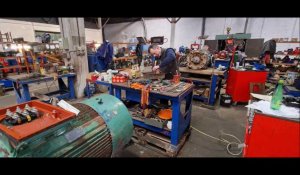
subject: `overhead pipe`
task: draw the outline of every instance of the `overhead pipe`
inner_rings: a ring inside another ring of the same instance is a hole
[[[204,16],[202,23],[202,25],[201,36],[204,36],[205,32],[205,30],[206,18]]]
[[[175,19],[177,18],[172,18],[170,21],[167,17],[167,19],[171,24],[171,32],[170,43],[170,47],[174,48],[175,38],[175,27],[176,23],[182,18]]]
[[[246,34],[248,23],[249,18],[246,18],[244,29],[244,33]]]
[[[142,22],[144,30],[144,37],[147,38],[147,30],[144,18],[142,16],[141,20],[142,18]]]

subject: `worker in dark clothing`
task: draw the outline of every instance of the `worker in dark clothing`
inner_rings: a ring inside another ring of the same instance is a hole
[[[177,63],[175,50],[172,48],[168,48],[166,49],[162,48],[155,44],[153,44],[149,46],[148,51],[150,54],[158,59],[159,59],[160,63],[159,65],[154,65],[153,69],[151,70],[155,71],[159,69],[161,72],[165,73],[165,79],[169,80],[174,78],[172,77],[179,72]],[[169,106],[169,100],[162,99],[161,98],[160,103],[166,106]]]
[[[137,58],[138,64],[138,66],[141,66],[141,64],[143,57],[143,45],[139,43],[138,43],[136,47],[136,50],[135,50]]]
[[[172,48],[168,48],[166,49],[162,48],[155,44],[153,44],[149,46],[148,51],[152,56],[154,56],[159,59],[160,63],[159,65],[154,65],[153,70],[154,71],[156,71],[158,68],[161,72],[165,73],[165,78],[167,79],[171,79],[174,77],[172,76],[176,74],[179,72],[177,63],[175,50]]]

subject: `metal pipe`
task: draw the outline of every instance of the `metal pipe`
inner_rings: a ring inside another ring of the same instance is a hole
[[[263,20],[260,32],[260,37],[262,37],[262,32],[264,27],[265,21],[266,18],[263,18]]]
[[[244,29],[244,33],[246,33],[247,29],[248,23],[249,18],[247,16],[245,23]]]
[[[77,28],[78,38],[78,43],[79,45],[77,46],[81,46],[81,41],[80,40],[81,38],[79,30],[78,18],[74,18],[76,19]],[[76,44],[77,44],[77,43],[76,42]]]
[[[170,19],[169,21],[169,18],[165,18],[171,23],[172,23]]]
[[[147,38],[147,30],[144,18],[142,16],[142,21],[144,29],[144,37]]]
[[[174,48],[172,47],[174,47],[175,37],[175,27],[176,23],[175,22],[176,18],[172,18],[171,22],[172,20],[171,25],[171,30],[170,43],[170,47]]]
[[[171,21],[171,32],[170,43],[170,47],[174,48],[175,38],[175,28],[176,30],[175,26],[176,28],[176,24],[180,19],[181,18],[175,19],[177,18],[172,18]]]
[[[101,18],[99,18],[97,19],[98,23],[97,21],[97,26],[99,29],[101,33],[102,37],[102,41],[104,44],[105,40],[104,28],[102,28],[102,23]]]
[[[204,36],[205,32],[205,30],[206,18],[204,16],[202,23],[202,25],[201,36]]]
[[[109,17],[100,29],[99,27],[99,30],[103,29],[109,20],[110,19]],[[101,19],[101,18],[100,17],[100,19]],[[98,26],[99,26],[99,25],[98,24]]]

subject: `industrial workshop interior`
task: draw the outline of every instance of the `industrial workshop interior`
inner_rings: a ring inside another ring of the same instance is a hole
[[[43,157],[103,157],[110,158],[133,157],[140,158],[221,157],[237,158],[286,157],[300,157],[300,75],[300,54],[299,17],[274,18],[262,17],[159,17],[34,17],[28,18],[14,17],[0,17],[0,157]]]

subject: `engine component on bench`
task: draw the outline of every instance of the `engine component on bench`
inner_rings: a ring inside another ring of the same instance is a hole
[[[207,51],[205,50],[201,50],[199,51],[198,50],[190,52],[187,56],[187,60],[188,64],[187,64],[190,69],[206,69],[208,65],[209,61],[209,56]]]
[[[5,125],[5,119],[10,112],[16,110],[16,106],[11,107],[4,109],[0,109],[0,157],[111,157],[115,155],[130,141],[133,133],[133,123],[129,112],[123,103],[115,97],[107,94],[103,94],[83,101],[72,105],[80,111],[77,116],[75,114],[54,106],[38,101],[32,101],[17,105],[21,108],[24,108],[26,104],[35,108],[39,111],[39,115],[36,119],[16,125]]]

